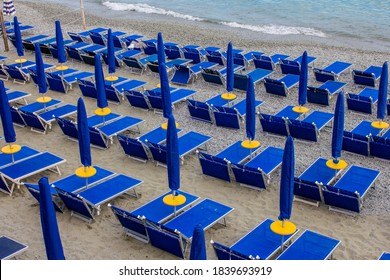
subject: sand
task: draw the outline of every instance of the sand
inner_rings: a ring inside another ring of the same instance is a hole
[[[371,51],[356,45],[346,46],[334,41],[330,38],[318,40],[308,37],[303,41],[294,37],[280,37],[240,31],[213,25],[180,22],[180,26],[172,19],[119,20],[112,18],[99,18],[87,13],[87,23],[89,28],[104,26],[117,30],[141,34],[148,38],[154,38],[160,30],[166,41],[177,42],[183,45],[191,43],[204,46],[214,45],[226,48],[228,41],[232,41],[235,48],[262,51],[268,54],[285,52],[293,57],[300,56],[305,49],[310,55],[317,57],[315,67],[323,67],[335,60],[347,61],[353,63],[352,69],[363,69],[370,65],[381,65],[389,56],[389,52]],[[389,162],[373,158],[344,153],[344,157],[348,163],[381,170],[381,174],[375,188],[371,189],[365,198],[362,213],[352,216],[329,211],[326,205],[317,207],[294,201],[292,219],[301,232],[308,229],[339,239],[341,243],[334,253],[334,258],[340,260],[377,259],[382,251],[390,251]],[[198,158],[194,153],[185,157],[185,161],[181,168],[181,189],[205,198],[210,198],[235,208],[227,218],[227,227],[219,226],[208,229],[205,234],[208,259],[216,259],[210,240],[230,245],[266,218],[277,219],[278,213],[280,170],[273,174],[270,186],[262,192],[240,186],[235,182],[228,183],[202,175]],[[57,215],[60,232],[66,258],[91,260],[148,259],[177,259],[173,255],[129,237],[127,237],[110,209],[103,204],[101,214],[90,224],[71,216],[69,211]],[[22,187],[9,196],[0,192],[1,218],[0,235],[12,236],[30,247],[16,259],[46,259],[40,223],[39,206],[26,188]],[[144,182],[137,188],[139,200],[123,195],[110,203],[131,211],[167,191],[167,170],[150,162],[144,164],[126,157],[118,142],[116,141],[108,150],[92,149],[93,164],[140,179]],[[28,145],[41,151],[49,151],[65,158],[67,162],[60,166],[63,175],[47,172],[28,178],[26,182],[37,183],[41,176],[47,176],[50,182],[71,174],[80,164],[77,142],[69,141],[63,134],[57,124],[45,135],[32,132],[29,128],[16,127],[17,144]],[[19,1],[15,4],[20,22],[38,27],[35,33],[54,34],[54,20],[60,19],[64,31],[82,31],[78,13],[66,7]],[[174,115],[184,132],[194,130],[214,137],[208,144],[209,153],[214,154],[238,140],[245,138],[245,129],[235,130],[217,127],[190,119],[186,103],[181,103],[174,109]],[[326,128],[321,131],[318,143],[295,141],[296,177],[300,174],[318,157],[330,158],[331,128]],[[133,108],[125,101],[119,105],[111,104],[113,112],[146,120],[139,126],[142,134],[161,124],[164,120],[161,115]],[[274,98],[265,93],[264,85],[260,84],[256,91],[256,98],[265,101],[261,106],[261,112],[272,114],[286,106],[297,103],[297,88],[286,98]],[[199,80],[187,87],[197,91],[196,99],[205,100],[224,91],[223,87],[212,87]],[[268,146],[284,147],[284,139],[263,133],[257,120],[257,137],[263,144],[261,150]],[[124,77],[148,81],[146,88],[155,88],[159,78],[151,74],[133,75],[123,66],[117,74]],[[75,104],[81,95],[80,89],[76,86],[66,94],[51,91],[47,94],[66,103]],[[31,93],[30,102],[34,101],[38,95],[38,90],[32,82],[22,85],[6,81],[6,87]],[[375,116],[363,116],[346,111],[345,129],[350,130],[363,119],[373,120]],[[351,73],[341,76],[341,81],[348,82],[344,92],[359,92],[361,88],[353,84]],[[70,67],[93,72],[92,66],[74,62],[66,62]],[[92,114],[96,106],[96,100],[84,98],[88,114]],[[308,108],[332,112],[335,100],[331,100],[331,106],[325,107],[308,104]],[[11,63],[16,57],[15,49],[11,46],[11,52],[1,54],[9,57],[6,63]],[[309,85],[318,85],[310,69],[309,76]],[[45,63],[57,64],[52,58],[45,57]],[[34,60],[33,53],[26,53],[26,58]],[[281,74],[279,69],[272,77],[279,78]],[[239,94],[239,99],[244,98],[244,94]]]

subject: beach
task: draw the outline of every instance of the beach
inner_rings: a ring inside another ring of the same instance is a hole
[[[165,42],[176,42],[181,45],[192,44],[203,46],[213,45],[225,49],[230,40],[234,47],[246,51],[261,51],[267,54],[286,53],[293,57],[298,57],[306,50],[310,56],[317,57],[314,67],[323,67],[336,60],[353,63],[352,69],[364,69],[371,65],[381,66],[390,56],[389,51],[367,49],[360,45],[338,42],[330,37],[320,38],[297,36],[275,36],[205,23],[187,22],[176,19],[160,17],[143,19],[139,16],[124,20],[110,16],[102,18],[86,11],[87,28],[106,27],[132,34],[141,34],[148,38],[156,38],[158,32],[162,32]],[[343,157],[349,164],[380,170],[381,174],[375,185],[365,196],[361,213],[354,216],[329,211],[327,206],[322,204],[318,207],[294,201],[291,219],[301,232],[307,229],[338,239],[341,243],[332,255],[336,260],[373,260],[378,258],[382,251],[390,251],[390,167],[388,161],[343,152]],[[208,259],[216,259],[210,240],[230,246],[266,218],[277,219],[279,212],[279,196],[280,168],[273,174],[269,187],[262,192],[241,186],[234,181],[229,183],[203,175],[197,154],[186,155],[181,170],[181,189],[203,198],[209,198],[233,207],[234,211],[227,216],[227,227],[218,225],[205,231]],[[112,212],[106,205],[102,205],[102,211],[91,224],[70,216],[70,211],[56,213],[66,260],[164,260],[177,259],[173,255],[127,236]],[[137,189],[141,197],[137,199],[123,195],[109,203],[130,211],[135,209],[168,191],[167,170],[150,161],[145,164],[126,157],[116,138],[114,142],[107,150],[92,148],[92,164],[144,181]],[[0,193],[1,218],[0,235],[10,236],[30,247],[16,259],[41,260],[46,258],[40,223],[39,205],[23,185],[10,196]],[[80,166],[78,144],[63,135],[58,125],[54,124],[52,130],[45,135],[32,132],[29,128],[15,127],[18,144],[30,146],[41,151],[48,151],[66,159],[66,163],[60,165],[61,175],[49,172],[28,178],[26,182],[37,183],[41,176],[47,176],[50,182],[71,174]],[[54,35],[54,21],[60,19],[65,39],[67,31],[81,32],[80,12],[65,6],[17,0],[15,4],[19,21],[35,26],[34,34]],[[218,127],[191,119],[185,101],[175,106],[173,113],[184,133],[193,130],[213,137],[208,144],[208,153],[215,154],[238,140],[245,140],[245,125],[239,130]],[[318,142],[295,141],[295,176],[299,175],[319,157],[331,158],[332,129],[328,127],[321,130]],[[166,121],[162,115],[130,107],[125,99],[121,104],[109,104],[113,112],[143,119],[140,129],[142,135]],[[286,106],[297,104],[297,88],[286,98],[271,97],[265,92],[264,85],[260,84],[256,89],[256,99],[264,101],[259,110],[267,114],[274,114]],[[213,87],[198,80],[187,87],[197,91],[194,99],[202,101],[224,92],[224,87]],[[126,66],[117,70],[117,76],[147,81],[146,89],[153,89],[159,82],[159,78],[149,72],[141,75],[132,74]],[[262,145],[260,150],[264,150],[267,146],[284,147],[285,139],[264,133],[257,118],[256,134]],[[48,90],[48,96],[76,105],[81,93],[76,85],[66,95]],[[33,102],[38,96],[38,90],[33,82],[22,85],[6,81],[5,87],[30,93],[29,102]],[[375,115],[361,115],[345,111],[345,130],[352,130],[362,119],[375,120]],[[342,91],[358,93],[362,88],[353,83],[350,71],[339,78],[348,83]],[[67,65],[80,70],[93,72],[93,66],[68,60]],[[311,110],[333,112],[335,101],[333,97],[330,106],[324,107],[309,103],[307,107]],[[88,115],[92,115],[96,107],[96,99],[84,98]],[[11,52],[1,52],[8,57],[6,63],[12,63],[17,57],[15,49],[10,43]],[[313,71],[309,69],[309,85],[320,85],[315,80]],[[58,61],[46,56],[44,62],[56,65]],[[26,52],[26,59],[34,60],[34,53]],[[279,68],[273,76],[279,79],[282,75]],[[245,93],[237,93],[240,99],[245,98]],[[103,69],[107,75],[107,66],[103,63]],[[0,50],[4,50],[2,40]]]

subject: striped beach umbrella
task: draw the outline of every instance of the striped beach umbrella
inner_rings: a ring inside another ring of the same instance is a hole
[[[9,16],[14,15],[16,11],[15,8],[15,7],[12,0],[3,0],[3,15]]]

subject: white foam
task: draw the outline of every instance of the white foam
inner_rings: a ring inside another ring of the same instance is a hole
[[[236,22],[221,22],[221,24],[226,25],[232,27],[245,29],[253,31],[260,32],[268,34],[281,35],[306,35],[322,37],[326,37],[326,34],[323,32],[312,28],[300,27],[287,26],[279,25],[264,25],[260,26],[252,25],[241,24]]]
[[[157,14],[166,15],[178,18],[180,18],[193,21],[203,21],[203,19],[189,15],[183,14],[178,13],[173,11],[167,10],[160,8],[141,3],[135,4],[118,3],[114,2],[107,1],[102,3],[107,7],[112,10],[119,11],[133,11],[141,13],[152,14]]]

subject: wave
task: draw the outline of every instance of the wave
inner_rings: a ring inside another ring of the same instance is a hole
[[[243,24],[235,22],[222,22],[214,21],[189,15],[179,13],[161,8],[156,7],[141,3],[133,4],[121,3],[106,1],[101,3],[108,8],[115,11],[132,11],[140,13],[153,14],[166,15],[187,20],[193,21],[197,21],[214,23],[224,25],[235,28],[240,28],[263,33],[267,34],[280,35],[305,35],[321,37],[326,37],[326,34],[323,32],[312,28],[300,27],[277,25],[251,25]]]

